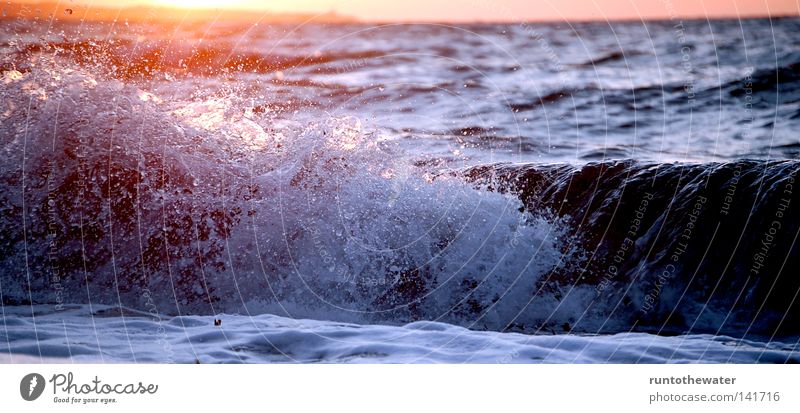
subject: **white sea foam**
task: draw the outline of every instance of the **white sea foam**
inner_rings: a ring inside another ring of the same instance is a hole
[[[243,109],[241,100],[234,95],[204,96],[189,100],[165,99],[131,85],[93,75],[60,60],[43,61],[42,67],[10,79],[6,92],[15,102],[46,95],[42,101],[29,107],[7,107],[6,125],[27,125],[10,131],[5,150],[25,152],[26,202],[33,207],[27,239],[6,260],[5,298],[28,300],[28,273],[12,270],[25,254],[45,258],[52,239],[90,261],[89,278],[63,248],[50,257],[75,270],[58,273],[64,301],[124,304],[141,309],[151,306],[172,314],[242,313],[397,324],[421,319],[450,322],[467,327],[500,330],[511,324],[533,326],[544,320],[568,322],[570,302],[559,303],[547,296],[532,304],[537,282],[570,258],[562,255],[564,227],[560,222],[526,211],[518,197],[480,189],[441,170],[413,166],[399,146],[352,117],[321,119],[298,128],[277,127],[281,120]],[[53,300],[53,287],[38,277],[31,288],[34,302]],[[11,157],[3,165],[10,175],[22,168],[23,160]],[[581,309],[593,298],[577,291],[571,297]],[[45,260],[36,259],[34,272],[53,272]],[[9,185],[7,194],[18,193]]]
[[[0,327],[0,362],[59,362],[236,363],[275,362],[366,363],[712,363],[798,362],[797,344],[751,342],[722,336],[696,335],[665,337],[639,333],[589,336],[575,335],[525,335],[513,333],[478,332],[443,323],[417,322],[402,326],[362,325],[326,321],[291,319],[269,315],[249,316],[221,315],[222,326],[214,327],[214,317],[204,316],[169,317],[129,312],[122,318],[118,309],[96,305],[91,312],[87,306],[68,306],[65,310],[57,312],[46,306],[29,307],[5,307],[6,317]]]

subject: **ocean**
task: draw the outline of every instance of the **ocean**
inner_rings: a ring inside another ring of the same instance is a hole
[[[794,363],[800,361],[800,290],[796,175],[800,169],[800,19],[692,20],[599,23],[437,24],[264,24],[227,22],[85,21],[21,20],[8,17],[0,21],[1,96],[0,219],[0,356],[4,361],[207,362],[660,363]]]

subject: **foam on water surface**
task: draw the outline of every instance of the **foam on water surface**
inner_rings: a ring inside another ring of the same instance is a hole
[[[270,315],[247,316],[229,315],[217,316],[223,323],[216,327],[212,316],[168,317],[125,310],[122,317],[118,308],[101,306],[67,306],[63,311],[53,311],[52,307],[39,306],[31,308],[6,307],[5,322],[0,329],[0,362],[59,362],[238,363],[242,362],[363,363],[731,363],[796,363],[800,360],[797,345],[777,342],[761,343],[722,336],[694,335],[666,337],[640,333],[623,333],[611,335],[526,335],[514,333],[479,332],[443,323],[421,321],[400,326],[364,325],[314,320],[291,319]]]

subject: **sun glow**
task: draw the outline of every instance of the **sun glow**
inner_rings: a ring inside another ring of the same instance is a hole
[[[217,0],[155,0],[158,4],[170,7],[183,8],[201,8],[208,9],[221,8],[245,8],[249,2],[252,6],[252,2],[245,0],[229,0],[225,1]]]

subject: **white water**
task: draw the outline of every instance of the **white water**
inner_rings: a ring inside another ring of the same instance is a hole
[[[118,309],[101,306],[70,306],[58,312],[47,306],[6,307],[4,321],[0,326],[0,362],[105,362],[196,363],[280,362],[363,363],[637,363],[741,363],[798,361],[797,346],[774,342],[767,344],[733,339],[725,336],[695,335],[667,337],[638,333],[592,336],[570,335],[525,335],[513,333],[478,332],[443,323],[417,322],[402,326],[362,325],[314,320],[291,319],[269,315],[247,316],[221,315],[222,326],[214,327],[214,317],[192,316],[170,318],[156,315],[130,312],[120,318]]]
[[[558,221],[524,211],[517,197],[479,189],[442,171],[413,166],[397,145],[352,118],[332,118],[295,128],[282,126],[280,119],[249,112],[234,95],[218,95],[168,101],[136,87],[98,77],[56,60],[43,59],[32,73],[7,72],[5,76],[6,94],[14,102],[34,99],[29,107],[9,104],[3,116],[10,140],[3,143],[10,157],[2,164],[10,179],[3,183],[15,206],[23,207],[16,174],[24,175],[27,235],[5,261],[4,298],[27,301],[29,273],[59,275],[58,287],[36,276],[31,291],[33,302],[115,303],[172,314],[267,313],[303,318],[398,324],[420,319],[443,321],[468,327],[501,330],[514,323],[531,326],[546,320],[561,325],[593,299],[593,289],[577,290],[561,303],[545,293],[534,302],[537,281],[573,257],[562,253],[565,227]],[[20,216],[9,216],[6,227],[21,241]],[[75,257],[83,257],[90,269],[67,272],[54,267],[75,266]],[[33,270],[18,271],[25,256],[53,258],[32,260]],[[60,247],[50,256],[51,240]]]

